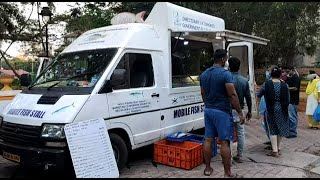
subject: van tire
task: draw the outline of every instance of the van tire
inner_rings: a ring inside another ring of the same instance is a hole
[[[115,156],[118,167],[119,171],[120,170],[125,167],[126,164],[128,160],[128,150],[127,146],[125,142],[119,135],[112,133],[109,134],[112,146],[114,153],[116,153]]]

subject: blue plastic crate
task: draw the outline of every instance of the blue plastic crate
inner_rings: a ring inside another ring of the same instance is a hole
[[[177,142],[182,142],[186,141],[190,139],[192,135],[188,133],[177,132],[172,134],[171,134],[166,137],[167,140]],[[184,136],[181,136],[182,135]],[[179,137],[180,136],[182,137]]]
[[[190,133],[188,134],[192,136],[188,136],[191,138],[187,141],[189,141],[201,143],[205,142],[204,141],[204,136],[202,135],[192,134]],[[212,155],[214,158],[217,154],[218,145],[217,147],[217,141],[215,140],[212,145]]]

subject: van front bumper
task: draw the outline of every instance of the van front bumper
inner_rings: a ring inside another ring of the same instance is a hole
[[[16,162],[24,166],[31,167],[38,167],[51,168],[51,167],[59,169],[61,168],[63,169],[69,165],[70,165],[71,161],[70,154],[67,148],[62,149],[43,148],[39,148],[29,147],[13,144],[7,143],[0,139],[0,152],[2,156],[4,156],[4,151],[7,155],[8,153],[14,155],[15,159],[19,159],[21,161],[19,162],[12,160],[10,161]],[[4,157],[6,159],[11,160],[9,159]]]

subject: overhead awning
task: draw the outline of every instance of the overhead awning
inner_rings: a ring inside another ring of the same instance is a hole
[[[217,32],[216,36],[219,37],[225,37],[227,41],[230,41],[234,42],[241,41],[249,42],[258,44],[267,45],[267,44],[270,40],[256,36],[251,35],[239,32],[228,30],[226,30],[222,32]]]
[[[190,38],[202,41],[211,42],[216,41],[214,42],[220,41],[223,39],[229,42],[249,42],[257,44],[266,45],[270,40],[260,37],[243,33],[238,32],[229,30],[223,30],[225,31],[209,32],[184,32],[179,35],[181,33],[174,32],[173,31],[174,36],[180,36],[183,38]]]

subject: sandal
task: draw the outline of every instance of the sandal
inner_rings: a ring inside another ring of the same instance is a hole
[[[265,155],[274,157],[278,158],[279,156],[279,152],[273,152],[273,151]]]
[[[320,128],[318,127],[310,127],[310,129],[317,130]]]
[[[245,178],[243,176],[236,174],[231,174],[230,176],[224,175],[224,178]]]
[[[272,150],[272,146],[267,146],[263,149],[269,150]]]
[[[206,176],[210,176],[212,174],[213,170],[211,167],[209,170],[205,169],[204,172],[205,177]]]
[[[242,163],[243,161],[241,157],[235,156],[234,155],[233,160],[236,161],[238,163]]]
[[[262,143],[266,145],[271,145],[271,142],[269,141]]]

